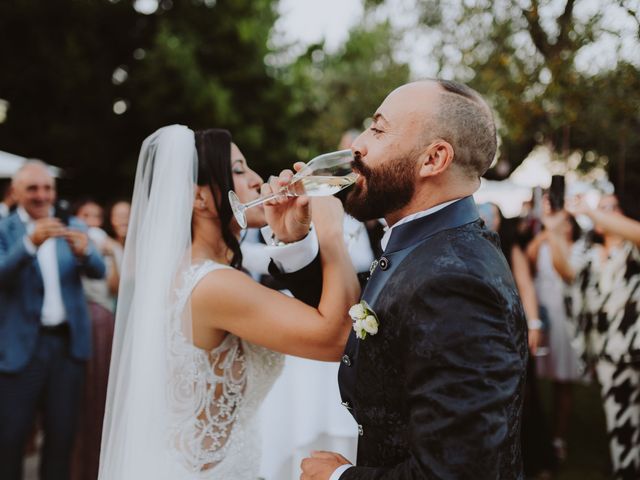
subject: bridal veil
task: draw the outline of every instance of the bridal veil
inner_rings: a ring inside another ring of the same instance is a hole
[[[176,432],[177,426],[184,432],[184,421],[199,410],[186,367],[193,363],[194,349],[175,347],[175,336],[182,336],[186,343],[191,343],[191,317],[188,307],[175,316],[176,292],[180,287],[181,273],[189,267],[191,259],[191,222],[197,172],[197,157],[193,131],[183,126],[175,125],[159,129],[144,141],[139,157],[133,196],[131,215],[122,268],[102,441],[99,480],[180,480],[192,478],[180,459],[184,446]]]

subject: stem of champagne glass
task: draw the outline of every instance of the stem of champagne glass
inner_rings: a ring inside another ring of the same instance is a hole
[[[265,197],[260,197],[252,201],[243,204],[243,210],[256,206],[276,198],[284,196],[290,196],[288,193],[288,187],[300,179],[299,173],[294,175],[288,184],[281,187],[279,191]]]
[[[277,198],[281,196],[281,193],[274,193],[265,197],[260,197],[252,201],[243,204],[243,209],[247,209],[256,206],[273,199]]]

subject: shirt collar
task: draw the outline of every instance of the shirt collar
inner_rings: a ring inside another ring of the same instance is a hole
[[[391,227],[387,227],[383,236],[381,240],[381,245],[383,252],[386,248],[390,239],[393,229],[401,225],[417,219],[425,217],[445,208],[450,205],[460,200],[462,200],[459,198],[439,204],[428,209],[405,216]]]
[[[20,219],[23,223],[29,225],[27,224],[33,223],[33,220],[27,212],[22,206],[18,206],[16,210],[17,213]]]
[[[35,222],[34,220],[22,206],[18,206],[16,209],[16,212],[21,220],[26,226]],[[54,208],[50,208],[49,216],[53,216],[55,212]]]

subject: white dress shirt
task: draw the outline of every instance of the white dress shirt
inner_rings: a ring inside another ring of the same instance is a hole
[[[390,227],[386,227],[385,232],[381,240],[381,245],[384,252],[385,251],[392,233],[393,229],[401,225],[409,222],[413,220],[427,216],[437,212],[461,199],[455,199],[450,201],[437,205],[426,210],[414,213],[404,217],[400,220]]]
[[[300,241],[287,244],[278,243],[273,241],[273,232],[268,225],[260,230],[267,245],[259,244],[258,256],[264,260],[260,265],[255,262],[252,242],[243,243],[243,265],[246,264],[249,271],[253,271],[252,266],[263,273],[268,273],[267,268],[270,257],[282,273],[290,273],[301,269],[309,264],[318,255],[319,247],[317,236],[312,225],[308,235]],[[358,221],[349,215],[345,215],[343,227],[346,246],[356,272],[368,271],[374,257],[364,223]],[[244,261],[244,253],[248,254],[248,262]]]
[[[43,280],[44,288],[44,295],[43,304],[41,312],[41,323],[45,326],[54,326],[62,324],[66,319],[66,312],[62,298],[57,255],[56,248],[56,238],[48,238],[39,248],[34,245],[29,236],[32,234],[35,228],[35,223],[23,207],[17,207],[17,213],[24,224],[27,232],[23,240],[27,251],[33,255],[36,255],[40,268]]]
[[[287,273],[293,272],[299,270],[312,262],[316,256],[319,250],[319,243],[314,229],[312,228],[307,236],[303,239],[297,242],[279,246],[270,246],[267,253],[273,259],[275,264],[282,272]],[[385,250],[391,235],[393,229],[400,225],[411,221],[434,213],[460,200],[456,199],[435,206],[423,211],[418,212],[408,215],[397,222],[391,227],[386,227],[386,231],[381,240],[382,249]],[[271,244],[272,231],[267,225],[261,230],[267,244]]]
[[[303,268],[312,262],[318,254],[319,248],[319,242],[315,230],[312,225],[308,235],[299,241],[286,244],[274,241],[272,229],[267,225],[260,230],[267,244],[265,254],[270,257],[281,272],[285,273],[289,273],[297,271]]]
[[[333,473],[329,479],[330,480],[339,480],[340,476],[348,469],[354,466],[350,464],[344,464],[337,468]]]

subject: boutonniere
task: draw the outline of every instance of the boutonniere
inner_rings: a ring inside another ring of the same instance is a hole
[[[364,340],[368,334],[373,336],[378,333],[379,322],[376,314],[364,300],[352,306],[349,310],[349,315],[352,319],[353,323],[353,330],[355,331],[357,338]]]

